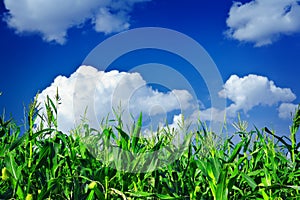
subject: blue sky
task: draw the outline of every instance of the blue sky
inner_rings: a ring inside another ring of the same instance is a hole
[[[99,44],[109,38],[123,31],[144,27],[161,27],[177,31],[188,36],[198,42],[208,53],[216,65],[224,82],[223,88],[218,95],[227,101],[227,114],[229,121],[233,121],[237,113],[241,112],[242,118],[259,127],[268,126],[277,130],[279,134],[287,131],[291,120],[289,114],[299,102],[300,90],[299,84],[300,64],[300,4],[298,0],[276,1],[258,0],[235,2],[230,1],[202,0],[204,1],[192,0],[185,1],[179,0],[166,1],[160,0],[115,0],[100,1],[92,0],[74,2],[70,0],[66,1],[58,7],[56,1],[50,1],[44,4],[36,0],[16,2],[5,0],[0,5],[0,58],[1,62],[0,85],[0,108],[5,110],[7,116],[12,115],[17,122],[22,123],[24,106],[28,105],[38,91],[43,93],[41,101],[46,94],[52,95],[55,87],[61,84],[65,108],[61,108],[61,123],[70,124],[68,100],[73,94],[71,88],[73,83],[71,76],[80,73],[79,67],[90,52]],[[125,72],[138,65],[150,63],[160,63],[175,69],[183,75],[193,87],[200,104],[200,108],[204,113],[211,111],[210,96],[201,76],[196,76],[189,65],[181,59],[165,52],[145,50],[122,56],[112,64],[111,69],[115,69]],[[162,105],[157,110],[153,104],[136,104],[138,108],[129,108],[130,112],[144,108],[150,109],[143,112],[150,113],[145,121],[153,119],[152,114],[158,113],[162,116],[169,116],[172,124],[183,104],[192,114],[196,106],[191,101],[189,94],[183,92],[184,88],[169,88],[165,90],[161,87],[156,87],[152,85],[154,89],[145,88],[140,90],[132,97],[132,101],[143,102],[143,94],[158,104],[165,102],[170,106]],[[147,82],[147,75],[135,76],[128,74],[99,74],[114,85],[120,76],[124,78],[125,89],[130,89],[129,84],[134,84]],[[172,104],[174,98],[168,92],[174,89],[181,89],[179,93],[175,93],[180,96],[181,105]],[[88,76],[97,73],[94,68],[83,68],[82,74]],[[104,93],[108,99],[116,87],[112,87],[111,91]],[[99,104],[104,102],[103,97],[94,97]],[[162,93],[154,93],[156,88]],[[154,71],[151,76],[157,76]]]

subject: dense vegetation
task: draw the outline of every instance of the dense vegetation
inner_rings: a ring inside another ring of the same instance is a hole
[[[237,128],[237,132],[224,140],[218,140],[218,135],[212,132],[199,122],[199,129],[191,133],[187,132],[184,144],[185,148],[180,155],[174,162],[168,162],[170,157],[179,152],[178,147],[171,142],[176,130],[160,129],[154,139],[139,138],[142,116],[133,125],[132,131],[124,131],[120,117],[116,121],[116,126],[102,126],[101,130],[95,130],[89,127],[87,123],[83,123],[72,131],[70,135],[60,132],[57,127],[56,111],[56,102],[48,98],[44,105],[47,111],[44,117],[40,115],[36,99],[28,109],[28,118],[25,133],[20,136],[20,128],[11,120],[6,120],[3,115],[0,119],[0,166],[2,170],[0,184],[0,199],[135,199],[213,199],[217,200],[228,199],[300,199],[300,155],[299,151],[300,144],[296,140],[296,136],[300,123],[300,106],[295,114],[291,125],[289,138],[279,137],[272,131],[265,128],[246,131],[245,122],[240,120],[233,125]],[[140,167],[151,167],[157,170],[132,173],[127,171],[117,170],[118,161],[110,159],[109,150],[103,156],[100,152],[113,145],[123,150],[121,163],[130,163],[128,167],[133,167],[137,164],[136,159]],[[164,146],[168,146],[164,152],[165,161],[145,160],[139,159],[139,155],[145,152],[155,152]],[[89,145],[99,145],[100,154],[95,154],[96,148],[89,149]],[[41,117],[38,128],[34,126]],[[233,137],[238,137],[238,142],[233,142]]]

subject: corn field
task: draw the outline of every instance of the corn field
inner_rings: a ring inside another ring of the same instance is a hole
[[[0,189],[0,199],[24,199],[29,200],[42,199],[86,199],[90,200],[97,199],[103,200],[108,199],[192,199],[196,200],[255,199],[271,200],[300,199],[300,144],[296,137],[300,124],[300,107],[296,110],[291,123],[289,137],[280,137],[266,127],[246,131],[243,122],[239,120],[235,125],[237,131],[223,140],[218,140],[218,134],[210,131],[201,122],[198,129],[187,134],[184,144],[186,148],[181,153],[173,162],[167,162],[169,158],[178,152],[178,147],[172,144],[173,130],[167,129],[159,130],[155,139],[148,139],[139,137],[142,124],[142,116],[133,124],[132,131],[124,131],[121,119],[115,120],[119,123],[115,126],[105,126],[100,130],[91,129],[88,124],[84,122],[68,134],[62,133],[57,126],[57,113],[56,104],[49,97],[45,103],[47,111],[46,116],[39,114],[39,105],[35,99],[27,110],[27,123],[25,132],[21,134],[21,128],[11,119],[0,118],[0,166],[1,170]],[[168,145],[162,160],[139,159],[138,155],[147,152],[154,152]],[[138,165],[142,167],[150,167],[155,170],[146,170],[142,172],[133,173],[116,169],[120,162],[127,163],[129,168]],[[100,154],[107,148],[113,145],[124,151],[119,160],[111,160],[109,153]],[[101,151],[94,153],[98,149],[89,147],[98,144],[93,141],[95,140],[99,143]],[[37,128],[35,127],[38,119],[41,119]],[[238,138],[238,142],[233,142],[233,137]],[[207,141],[219,141],[211,144]]]

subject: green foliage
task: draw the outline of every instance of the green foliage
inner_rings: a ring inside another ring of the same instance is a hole
[[[178,146],[172,144],[176,131],[169,128],[158,130],[156,137],[147,138],[140,137],[142,124],[142,113],[132,128],[132,132],[128,133],[123,129],[121,119],[117,117],[118,126],[112,127],[104,124],[101,131],[90,128],[85,121],[69,134],[64,134],[58,130],[56,117],[57,113],[56,107],[59,103],[58,95],[54,102],[49,97],[44,104],[47,111],[45,116],[39,115],[39,106],[35,98],[28,110],[28,130],[20,137],[20,128],[11,120],[0,119],[0,166],[1,170],[0,189],[0,199],[136,199],[212,199],[216,200],[235,199],[300,199],[300,157],[299,150],[300,144],[295,140],[300,124],[300,106],[295,114],[288,141],[266,128],[261,130],[257,129],[247,132],[247,123],[240,121],[234,124],[237,131],[232,137],[226,139],[220,143],[214,143],[217,136],[202,125],[199,130],[186,136],[182,152],[174,162],[167,162],[179,151]],[[121,165],[131,169],[145,169],[139,173],[131,173],[117,169]],[[165,151],[161,151],[165,160],[160,160],[156,151],[168,146]],[[145,158],[141,156],[145,152],[152,153],[150,157]],[[238,142],[233,143],[233,137],[239,137]],[[38,129],[33,125],[40,122]],[[114,146],[116,151],[110,151]],[[160,161],[164,165],[157,165]],[[114,152],[113,156],[108,152]]]

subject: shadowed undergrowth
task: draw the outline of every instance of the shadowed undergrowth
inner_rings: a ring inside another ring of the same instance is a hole
[[[4,116],[0,118],[0,166],[2,170],[0,184],[0,199],[126,199],[213,199],[217,200],[228,199],[300,199],[300,155],[299,151],[300,143],[295,140],[300,124],[300,113],[299,106],[295,113],[290,130],[290,138],[279,137],[267,128],[251,130],[247,132],[240,121],[235,124],[238,131],[217,144],[208,141],[218,140],[216,135],[200,124],[199,128],[191,133],[187,132],[182,147],[172,143],[177,131],[166,128],[159,130],[154,138],[146,138],[140,137],[140,131],[142,124],[142,116],[133,124],[132,131],[127,132],[122,129],[121,119],[117,119],[119,125],[113,126],[104,126],[101,131],[90,128],[88,124],[84,122],[69,134],[65,134],[57,129],[57,112],[56,107],[58,98],[54,103],[49,97],[45,103],[46,115],[42,117],[38,111],[39,106],[35,100],[28,109],[28,126],[26,132],[20,136],[20,128],[11,120],[5,120]],[[240,142],[234,143],[232,137],[238,137]],[[140,172],[132,173],[135,169],[145,169]],[[34,125],[39,119],[40,123],[37,129]],[[117,170],[121,165],[125,170]],[[151,157],[140,156],[146,153]]]

